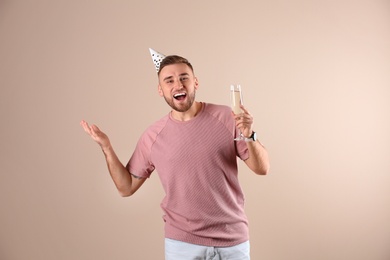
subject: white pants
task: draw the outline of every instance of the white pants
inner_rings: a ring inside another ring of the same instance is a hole
[[[250,260],[250,247],[249,240],[243,243],[235,246],[229,247],[213,247],[197,245],[166,238],[165,241],[165,260]]]

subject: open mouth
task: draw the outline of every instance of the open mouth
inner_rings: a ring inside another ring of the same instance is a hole
[[[173,96],[175,99],[181,101],[179,100],[184,100],[186,97],[186,93],[178,93]]]

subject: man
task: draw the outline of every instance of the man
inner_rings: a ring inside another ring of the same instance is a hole
[[[171,112],[153,124],[142,134],[132,155],[126,166],[121,163],[116,155],[108,137],[95,125],[90,126],[84,121],[80,122],[84,129],[101,147],[105,156],[110,174],[121,196],[130,196],[137,191],[155,169],[158,173],[166,195],[161,204],[164,213],[165,229],[165,256],[167,260],[206,259],[250,259],[248,223],[244,210],[244,196],[238,181],[237,156],[255,173],[261,175],[267,174],[269,167],[268,152],[257,139],[253,128],[253,118],[245,107],[241,105],[242,113],[234,115],[230,107],[195,101],[195,95],[199,85],[191,64],[183,57],[172,55],[165,57],[156,63],[158,74],[158,92],[171,108]],[[244,135],[247,141],[234,141],[234,136],[239,130]]]

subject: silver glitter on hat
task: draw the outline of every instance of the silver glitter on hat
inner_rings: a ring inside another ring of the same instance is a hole
[[[154,64],[157,71],[158,72],[160,68],[160,64],[162,60],[166,57],[165,55],[158,52],[150,48],[149,49],[150,53]]]

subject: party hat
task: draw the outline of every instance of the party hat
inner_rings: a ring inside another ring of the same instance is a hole
[[[154,64],[157,71],[158,72],[160,68],[160,64],[162,60],[166,57],[165,55],[158,52],[150,48],[149,48],[152,59]]]

